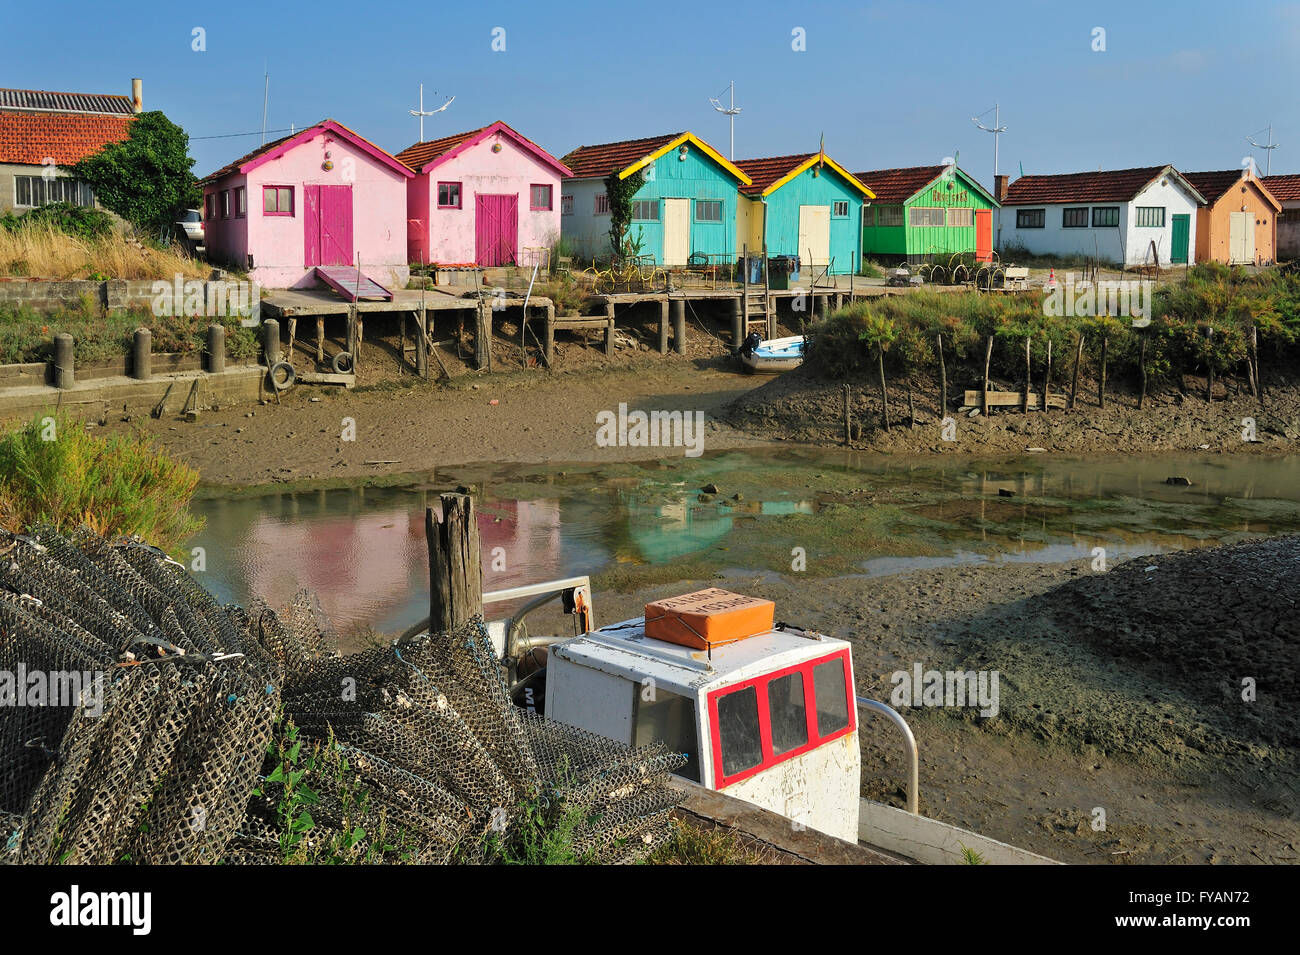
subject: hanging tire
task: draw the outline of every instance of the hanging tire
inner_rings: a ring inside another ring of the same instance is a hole
[[[332,367],[335,373],[340,374],[348,374],[353,372],[354,364],[353,358],[350,352],[343,351],[336,354],[332,361]]]
[[[285,361],[280,361],[271,366],[268,373],[269,382],[274,391],[284,391],[293,386],[296,380],[296,373],[292,365]],[[283,382],[279,379],[283,373]]]

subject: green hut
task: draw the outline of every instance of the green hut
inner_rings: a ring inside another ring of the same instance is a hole
[[[979,183],[954,164],[857,172],[853,176],[876,194],[876,201],[863,208],[862,253],[867,258],[904,259],[910,262],[946,259],[955,253],[974,252],[976,260],[989,261],[993,250],[993,210],[999,204]]]

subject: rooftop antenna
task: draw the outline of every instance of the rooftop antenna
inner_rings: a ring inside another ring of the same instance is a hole
[[[723,106],[718,97],[711,97],[710,102],[715,110],[729,117],[730,131],[730,144],[729,159],[734,161],[734,125],[735,117],[742,111],[742,107],[737,107],[734,102],[734,81],[730,81],[729,86],[729,106]]]
[[[429,116],[444,111],[454,101],[455,97],[451,97],[438,108],[425,111],[423,101],[423,85],[421,82],[419,97],[419,110],[409,110],[410,115],[419,116],[419,141],[424,142],[423,124],[425,116]]]
[[[976,116],[971,117],[971,121],[980,129],[994,134],[994,177],[995,189],[998,175],[999,138],[1001,133],[1006,131],[1007,126],[1000,124],[1000,106],[996,103],[993,107]],[[986,126],[980,122],[981,117],[986,116],[989,111],[993,111],[995,115],[993,126]]]
[[[264,101],[261,136],[263,146],[266,141],[267,107],[269,96],[269,71],[264,60]]]
[[[1268,143],[1264,144],[1256,143],[1253,137],[1258,135],[1258,132],[1247,137],[1247,140],[1253,147],[1265,150],[1266,154],[1266,176],[1271,175],[1271,151],[1277,148],[1279,144],[1272,142],[1272,129],[1271,124],[1267,127],[1268,137]]]

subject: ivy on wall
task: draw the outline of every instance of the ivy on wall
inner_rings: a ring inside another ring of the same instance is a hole
[[[632,217],[632,203],[633,197],[645,183],[643,172],[639,170],[620,180],[618,172],[613,173],[604,180],[611,221],[609,232],[613,261],[617,263],[622,261],[628,254],[626,238]]]

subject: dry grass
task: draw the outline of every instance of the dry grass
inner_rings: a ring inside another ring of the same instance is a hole
[[[49,226],[28,226],[13,232],[0,230],[0,275],[66,280],[77,279],[169,279],[178,273],[188,278],[207,279],[212,269],[205,263],[188,255],[177,246],[167,250],[153,248],[128,235],[116,232],[99,239],[84,239],[67,234]]]

